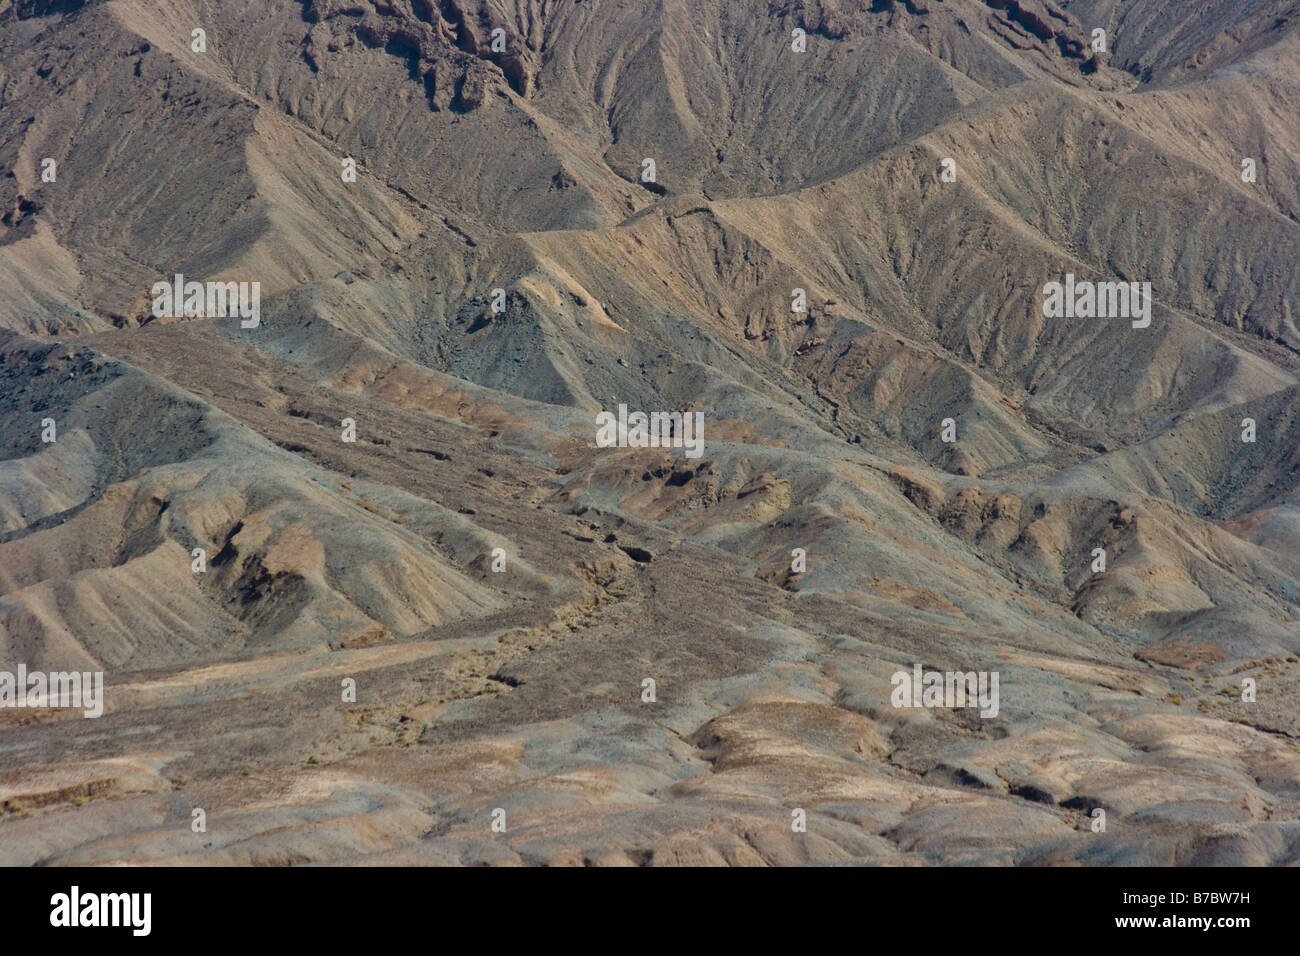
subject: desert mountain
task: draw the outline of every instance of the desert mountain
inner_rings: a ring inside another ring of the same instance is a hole
[[[324,0],[0,0],[0,670],[104,672],[104,714],[0,708],[0,863],[868,864],[1293,864],[1300,860],[1300,1],[1290,0]],[[912,669],[1000,675],[997,715],[961,707],[895,707],[893,674]],[[601,447],[596,416],[619,408],[703,416],[702,447]],[[1047,313],[1045,287],[1149,282],[1148,316]],[[258,283],[258,316],[158,308],[156,283]]]

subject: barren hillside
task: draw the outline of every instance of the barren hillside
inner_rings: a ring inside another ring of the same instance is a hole
[[[0,671],[103,672],[103,717],[58,708],[0,707],[0,864],[1159,864],[1300,864],[1300,0],[63,0],[0,0]],[[914,670],[999,675],[997,714],[961,706],[897,707],[893,675]],[[701,447],[606,447],[597,417],[621,408],[702,420]],[[175,278],[258,285],[257,317],[157,305]],[[1096,284],[1098,308],[1051,315],[1047,287]],[[1134,314],[1104,314],[1105,286],[1132,283]]]

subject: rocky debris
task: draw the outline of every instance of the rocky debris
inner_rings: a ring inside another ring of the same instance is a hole
[[[315,73],[329,53],[337,51],[347,36],[355,36],[368,46],[408,60],[412,74],[422,78],[432,108],[468,112],[480,108],[496,74],[519,96],[528,97],[536,90],[538,59],[529,35],[518,35],[512,23],[502,20],[487,0],[444,0],[436,5],[426,0],[383,2],[376,0],[311,0],[304,13],[305,20],[316,25],[305,44],[303,54]]]

